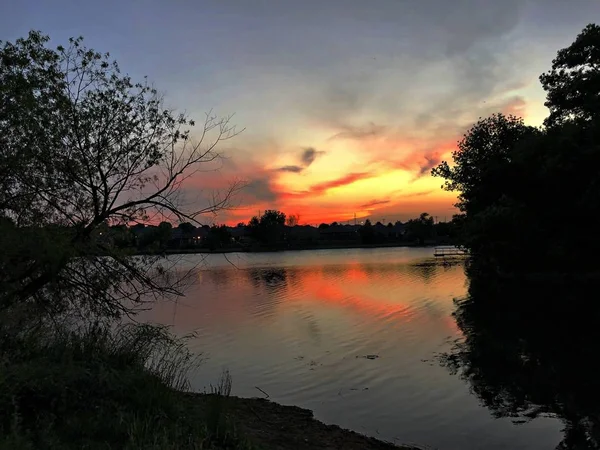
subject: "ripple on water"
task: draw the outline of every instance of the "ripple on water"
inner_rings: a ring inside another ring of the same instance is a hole
[[[432,249],[355,249],[328,251],[233,255],[239,270],[211,255],[197,285],[186,295],[184,308],[157,308],[149,314],[154,322],[173,323],[179,333],[197,330],[197,337],[189,343],[194,351],[204,352],[207,359],[191,376],[192,388],[200,390],[216,382],[223,368],[229,368],[233,378],[233,394],[245,396],[264,396],[257,387],[269,393],[271,400],[313,409],[318,418],[385,439],[419,443],[446,449],[472,448],[472,442],[481,442],[481,448],[543,449],[556,434],[558,443],[560,426],[553,423],[514,430],[511,424],[495,420],[469,391],[467,385],[434,361],[435,354],[448,348],[448,339],[459,336],[451,314],[454,310],[453,299],[465,294],[465,278],[461,266],[443,267],[432,261]],[[364,355],[377,355],[373,360]]]

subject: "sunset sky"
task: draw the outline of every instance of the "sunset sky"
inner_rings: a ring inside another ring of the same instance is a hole
[[[192,194],[223,187],[236,178],[249,183],[236,200],[237,209],[206,220],[236,224],[269,207],[300,215],[300,224],[368,217],[386,221],[405,220],[426,211],[442,220],[452,218],[455,195],[440,190],[441,180],[430,177],[430,168],[448,157],[460,137],[474,121],[497,111],[523,116],[528,123],[540,124],[546,114],[538,76],[548,69],[557,50],[570,44],[587,23],[600,20],[600,0],[196,0],[18,1],[0,0],[0,40],[13,40],[36,28],[51,36],[54,44],[64,43],[68,37],[83,35],[87,46],[110,53],[134,79],[147,75],[165,95],[166,103],[200,119],[211,107],[218,114],[235,113],[234,122],[246,131],[220,148],[227,157],[218,172],[203,172],[191,179],[186,188]]]

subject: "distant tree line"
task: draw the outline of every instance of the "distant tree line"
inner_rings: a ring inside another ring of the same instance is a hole
[[[263,214],[251,218],[248,223],[240,222],[235,227],[224,225],[203,225],[197,226],[189,222],[183,222],[175,226],[165,220],[157,225],[139,224],[128,226],[124,224],[109,226],[105,223],[99,227],[99,239],[106,246],[137,252],[152,253],[171,252],[179,250],[208,250],[213,251],[239,249],[249,250],[299,248],[307,248],[320,245],[393,245],[430,245],[440,243],[454,243],[458,234],[458,229],[455,221],[434,223],[434,218],[427,213],[422,213],[419,217],[403,223],[399,221],[385,225],[380,222],[374,224],[368,219],[361,225],[341,224],[337,222],[322,223],[317,227],[306,225],[298,225],[299,215],[289,215],[277,210],[266,210]]]

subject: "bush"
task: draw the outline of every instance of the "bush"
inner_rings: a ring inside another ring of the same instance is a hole
[[[0,357],[0,449],[59,448],[63,449],[98,448],[151,449],[246,448],[232,431],[224,431],[223,400],[217,400],[220,407],[206,416],[199,402],[182,391],[188,388],[187,373],[199,360],[186,349],[184,340],[172,337],[166,327],[134,324],[112,327],[97,323],[76,331],[39,328],[9,340],[3,339]],[[217,414],[211,423],[206,417]],[[229,390],[217,396],[223,398]]]

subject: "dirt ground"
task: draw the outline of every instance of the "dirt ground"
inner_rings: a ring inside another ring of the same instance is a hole
[[[260,398],[245,398],[229,397],[227,409],[236,426],[244,437],[265,449],[290,450],[396,450],[420,450],[415,447],[400,446],[385,442],[348,430],[343,429],[335,425],[327,425],[315,419],[312,411],[293,406],[285,406]],[[206,395],[198,395],[197,400],[204,401]]]

